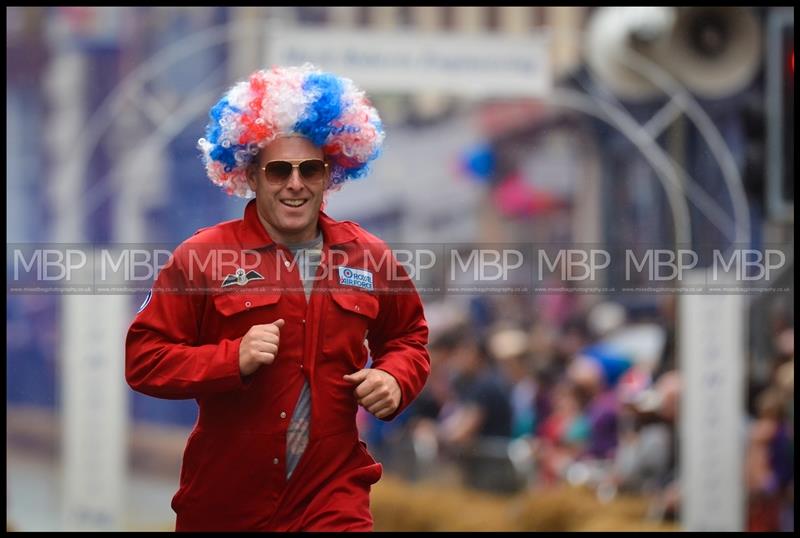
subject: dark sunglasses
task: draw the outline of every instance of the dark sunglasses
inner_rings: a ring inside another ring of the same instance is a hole
[[[301,179],[307,183],[316,183],[320,182],[325,178],[328,165],[326,162],[320,159],[307,159],[303,160],[275,160],[267,162],[262,168],[269,183],[280,184],[286,182],[292,174],[295,167],[298,168]]]

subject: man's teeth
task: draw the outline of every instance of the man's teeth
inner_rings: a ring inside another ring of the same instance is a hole
[[[283,203],[292,207],[298,207],[304,204],[306,200],[282,200],[282,204]]]

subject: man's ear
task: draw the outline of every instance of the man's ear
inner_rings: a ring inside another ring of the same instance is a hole
[[[254,192],[256,192],[257,180],[257,163],[252,163],[247,167],[246,172],[246,177],[249,188]]]

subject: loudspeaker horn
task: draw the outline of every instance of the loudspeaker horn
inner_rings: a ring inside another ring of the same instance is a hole
[[[666,68],[671,72],[695,94],[703,98],[714,99],[726,97],[740,92],[752,81],[760,66],[763,51],[761,26],[752,9],[740,7],[688,7],[678,8],[676,20],[669,38],[668,53],[663,57]]]
[[[749,84],[759,69],[763,48],[759,21],[751,9],[738,7],[606,7],[597,9],[588,23],[585,45],[585,60],[591,72],[615,94],[624,100],[640,101],[652,98],[662,91],[628,64],[626,57],[631,50],[637,52],[667,71],[697,96],[712,99],[722,98],[739,92]]]

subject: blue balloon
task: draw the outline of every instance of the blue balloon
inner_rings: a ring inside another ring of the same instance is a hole
[[[477,179],[483,182],[489,182],[495,174],[496,160],[495,155],[491,145],[487,143],[483,143],[474,146],[465,152],[465,162],[467,170]]]

